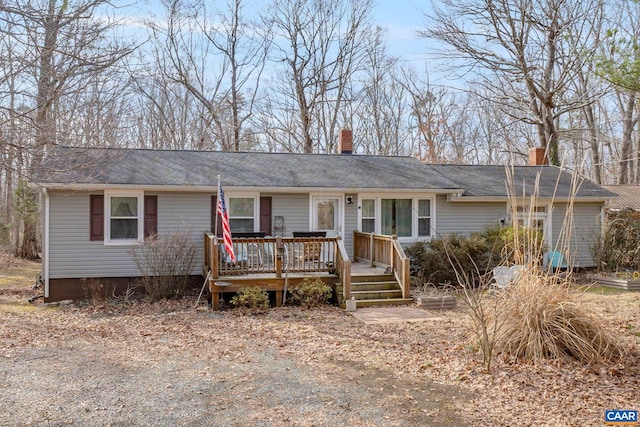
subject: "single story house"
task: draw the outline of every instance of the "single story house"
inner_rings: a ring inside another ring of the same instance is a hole
[[[568,259],[578,268],[594,265],[588,248],[599,232],[604,204],[613,194],[587,180],[577,180],[568,172],[553,166],[540,165],[540,151],[531,152],[532,166],[433,165],[424,163],[415,158],[352,154],[352,134],[344,129],[339,138],[339,154],[309,154],[246,152],[177,151],[167,150],[55,147],[47,154],[45,171],[36,181],[43,194],[42,222],[43,272],[46,301],[83,297],[82,280],[91,278],[128,280],[140,275],[129,250],[150,235],[177,231],[188,232],[199,246],[200,263],[192,274],[200,276],[210,254],[201,243],[204,231],[215,229],[217,177],[221,178],[233,234],[263,232],[259,235],[290,237],[296,232],[321,231],[327,238],[338,235],[346,257],[353,259],[357,232],[384,236],[395,235],[400,246],[449,234],[479,231],[489,224],[517,221],[541,228],[549,247],[555,247],[562,239],[568,213],[572,210]],[[507,175],[512,175],[513,195],[507,190]],[[515,200],[521,206],[516,210],[510,208]]]

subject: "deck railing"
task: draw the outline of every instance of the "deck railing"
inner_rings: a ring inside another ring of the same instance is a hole
[[[205,236],[205,264],[214,279],[223,276],[227,276],[251,274],[274,274],[279,277],[288,272],[294,273],[305,272],[336,272],[338,259],[338,246],[336,237],[315,237],[293,238],[272,237],[258,238],[233,238],[233,245],[236,258],[236,262],[232,263],[230,258],[224,250],[222,243],[213,233],[206,231]]]
[[[379,235],[372,233],[363,233],[355,230],[354,235],[354,249],[355,261],[363,260],[369,262],[372,266],[382,266],[391,268],[402,289],[403,298],[409,298],[410,292],[410,261],[397,239],[397,236]]]

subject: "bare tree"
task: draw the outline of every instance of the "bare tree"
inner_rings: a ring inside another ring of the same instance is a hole
[[[617,1],[611,11],[608,23],[609,29],[597,63],[598,74],[615,87],[615,98],[621,117],[622,127],[618,163],[618,183],[623,184],[634,182],[634,177],[638,174],[636,168],[632,167],[635,163],[639,165],[637,149],[633,149],[634,141],[633,137],[640,117],[638,110],[638,97],[640,93],[640,73],[637,68],[640,63],[637,41],[640,34],[640,6],[637,2]]]
[[[446,163],[457,160],[450,158],[450,151],[452,139],[457,139],[456,135],[450,134],[454,112],[459,113],[459,109],[454,108],[455,101],[447,89],[441,86],[431,85],[428,76],[423,79],[412,69],[402,69],[402,82],[409,96],[411,136],[416,140],[413,154],[422,160],[431,163]]]
[[[190,4],[183,0],[166,0],[164,4],[166,11],[166,26],[160,21],[149,21],[153,39],[158,41],[156,61],[165,79],[183,86],[204,108],[216,139],[222,149],[237,151],[250,145],[251,136],[243,134],[248,130],[246,125],[253,113],[271,39],[269,31],[262,31],[258,24],[247,19],[244,13],[242,0],[229,0],[225,10],[209,14],[204,3]]]
[[[106,16],[95,18],[98,9],[110,6],[107,0],[83,0],[76,2],[49,0],[32,1],[22,0],[5,1],[0,4],[0,24],[5,48],[13,53],[7,57],[12,65],[1,70],[7,73],[0,78],[1,91],[9,95],[8,101],[3,99],[3,106],[7,111],[9,129],[25,128],[28,138],[11,141],[20,156],[20,168],[28,179],[38,171],[47,148],[63,140],[67,142],[67,132],[60,132],[56,119],[62,115],[73,115],[76,111],[63,111],[63,100],[83,93],[90,81],[89,76],[94,76],[115,65],[132,50],[131,46],[109,38],[110,31],[118,24]],[[17,254],[31,258],[37,257],[36,224],[31,214],[23,217],[24,224],[13,224],[14,230],[23,237],[16,250]]]
[[[274,60],[283,65],[279,77],[280,83],[271,90],[270,99],[271,108],[277,108],[281,116],[296,116],[296,120],[288,120],[288,126],[278,126],[288,135],[282,135],[280,139],[293,142],[290,146],[300,146],[303,152],[310,153],[316,150],[332,153],[341,109],[344,105],[347,85],[357,71],[361,69],[366,56],[366,47],[370,40],[371,25],[368,23],[373,0],[275,0],[271,8],[271,14],[267,24],[273,28],[276,42]]]
[[[343,123],[353,130],[355,135],[354,148],[368,154],[391,155],[405,155],[411,153],[411,149],[407,146],[408,136],[408,118],[409,110],[407,92],[400,80],[401,72],[397,58],[388,55],[384,42],[384,34],[381,28],[377,28],[366,50],[368,67],[360,75],[356,82],[348,85],[348,98],[355,100],[348,103],[343,110]]]
[[[577,49],[566,46],[579,39],[582,50],[594,49],[594,40],[589,44],[590,29],[580,24],[591,15],[599,11],[602,6],[600,0],[587,1],[559,0],[526,0],[517,2],[512,0],[441,0],[441,7],[436,7],[432,22],[421,34],[440,41],[453,49],[452,56],[463,61],[454,63],[479,78],[484,88],[494,101],[501,104],[504,113],[535,126],[538,134],[538,144],[547,148],[550,161],[555,164],[559,163],[559,133],[558,122],[564,113],[583,107],[585,100],[567,97],[567,86],[576,76],[576,72],[581,69],[586,58],[585,54],[575,55]]]

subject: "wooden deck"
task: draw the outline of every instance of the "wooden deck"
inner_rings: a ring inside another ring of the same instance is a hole
[[[208,276],[209,287],[213,309],[219,309],[221,299],[226,299],[225,294],[235,293],[248,286],[257,286],[264,290],[275,294],[275,305],[282,305],[284,290],[296,288],[306,277],[318,277],[333,288],[337,297],[337,302],[344,305],[345,300],[353,298],[358,300],[358,306],[371,305],[377,303],[405,303],[410,302],[408,277],[409,263],[404,252],[397,254],[398,248],[402,251],[396,240],[388,236],[381,236],[383,244],[377,243],[381,254],[387,254],[386,263],[384,258],[372,260],[357,256],[358,262],[354,262],[348,257],[340,238],[244,238],[234,239],[234,246],[237,260],[236,264],[230,263],[215,236],[208,232],[205,235],[205,264],[202,275]],[[372,235],[360,233],[360,239],[365,239],[368,244],[372,242]]]

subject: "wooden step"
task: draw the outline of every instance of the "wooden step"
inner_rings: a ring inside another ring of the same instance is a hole
[[[400,290],[399,284],[395,281],[386,281],[384,282],[369,282],[351,283],[351,291],[365,291],[370,290],[374,291],[381,290]],[[337,290],[342,291],[343,285],[339,284],[335,286]]]
[[[366,282],[394,282],[397,280],[393,274],[377,274],[375,275],[351,275],[351,284],[357,283]]]
[[[364,300],[372,300],[385,299],[402,298],[402,291],[398,289],[393,290],[374,290],[372,291],[366,290],[361,291],[357,290],[351,290],[351,296],[359,301]]]
[[[413,299],[393,298],[387,299],[376,299],[360,300],[356,300],[356,307],[358,308],[374,306],[389,305],[409,305],[413,303]],[[344,309],[345,305],[346,304],[342,303],[341,305]]]

